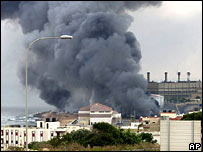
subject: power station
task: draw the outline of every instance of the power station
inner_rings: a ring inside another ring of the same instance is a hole
[[[187,72],[187,80],[185,81],[181,80],[181,72],[179,72],[177,73],[178,77],[177,81],[168,81],[168,72],[163,73],[165,77],[164,81],[160,82],[158,82],[150,81],[150,72],[147,72],[148,90],[151,94],[156,94],[163,95],[164,97],[165,102],[183,102],[181,101],[186,100],[191,99],[189,100],[198,99],[202,99],[202,83],[199,79],[199,81],[191,81],[190,78],[190,72]]]

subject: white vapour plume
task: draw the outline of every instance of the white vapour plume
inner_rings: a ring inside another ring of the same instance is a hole
[[[94,99],[95,90],[93,88],[92,93],[92,94],[89,101],[91,105],[92,103],[93,105]]]

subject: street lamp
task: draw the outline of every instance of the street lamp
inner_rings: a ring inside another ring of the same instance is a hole
[[[27,75],[28,71],[27,73],[28,60],[28,56],[29,50],[34,43],[40,40],[51,39],[72,39],[73,37],[69,35],[62,35],[58,37],[44,37],[38,38],[33,41],[28,45],[26,53],[26,59],[25,72],[26,86],[25,84],[26,88],[26,151],[28,151],[28,113],[27,98],[27,81],[28,83],[27,79]]]

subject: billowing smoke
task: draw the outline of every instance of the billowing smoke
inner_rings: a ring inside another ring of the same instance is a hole
[[[112,107],[126,115],[136,110],[136,115],[143,115],[158,114],[159,110],[156,104],[145,94],[147,85],[147,81],[144,79],[143,75],[139,74],[141,54],[139,43],[133,33],[127,30],[134,19],[126,13],[129,11],[135,11],[140,8],[152,6],[159,6],[161,2],[153,1],[115,2],[95,2],[54,2],[32,1],[28,2],[24,1],[20,2],[3,2],[1,7],[2,11],[1,19],[18,19],[26,38],[25,47],[33,40],[40,37],[49,36],[59,36],[64,34],[73,35],[73,40],[42,40],[36,43],[31,49],[29,57],[28,82],[30,87],[38,89],[40,98],[49,104],[53,105],[62,110],[72,110],[85,105],[89,104],[90,99]],[[19,76],[23,84],[25,83],[25,69],[23,64],[20,68]]]

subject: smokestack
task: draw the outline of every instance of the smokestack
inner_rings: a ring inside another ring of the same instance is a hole
[[[150,72],[147,72],[147,80],[149,84],[150,81]]]
[[[190,72],[187,72],[187,81],[190,81]]]
[[[165,72],[165,82],[167,82],[167,72]]]
[[[178,82],[180,82],[180,78],[181,72],[178,72]]]

